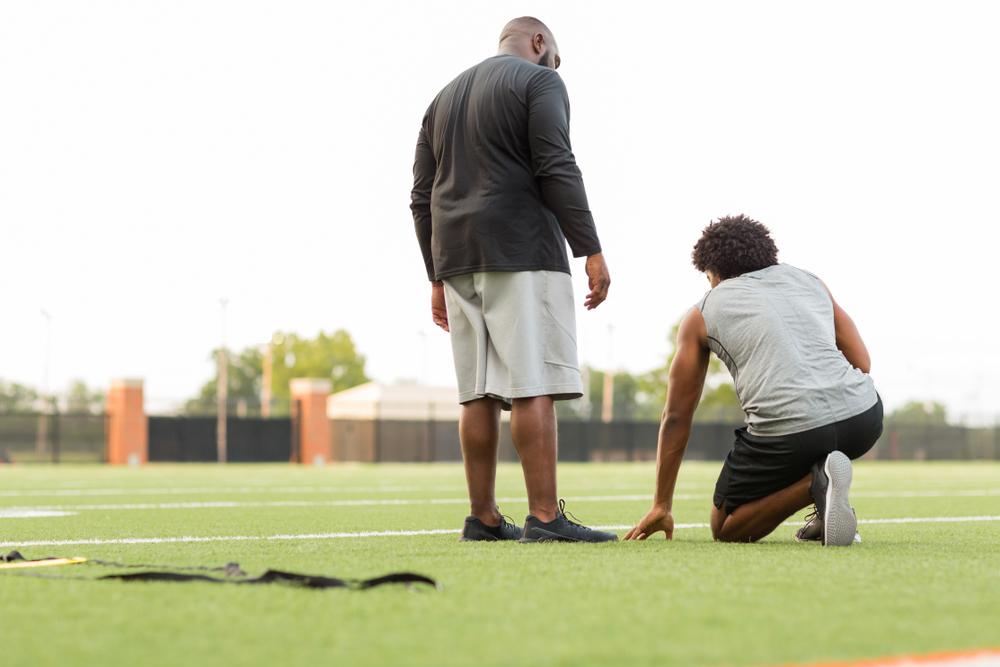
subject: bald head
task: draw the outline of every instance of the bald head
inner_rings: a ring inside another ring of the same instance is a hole
[[[558,46],[552,33],[544,23],[533,17],[520,17],[512,20],[505,25],[501,33],[499,41],[499,53],[521,57],[537,64],[554,69],[558,68],[561,62],[559,54]]]

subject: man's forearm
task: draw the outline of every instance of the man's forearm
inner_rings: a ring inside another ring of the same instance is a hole
[[[431,216],[429,207],[423,209],[416,207],[412,207],[416,234],[427,274],[429,280],[435,281],[435,269],[433,260],[432,241],[432,233]]]
[[[574,257],[590,256],[598,253],[602,250],[581,178],[574,164],[563,164],[553,173],[539,177],[540,188],[546,207],[554,213]]]
[[[681,419],[666,412],[662,418],[659,432],[657,458],[656,490],[653,503],[669,510],[671,509],[678,473],[691,430],[691,419]]]

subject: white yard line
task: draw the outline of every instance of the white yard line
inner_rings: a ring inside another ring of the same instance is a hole
[[[30,508],[0,508],[0,519],[19,519],[42,518],[71,516],[76,514],[76,512],[72,512],[53,510],[46,510]]]
[[[0,489],[0,497],[87,497],[149,495],[254,494],[276,493],[307,494],[395,493],[405,492],[450,491],[460,492],[465,491],[465,486],[449,485],[402,486],[311,486],[303,485],[221,487],[217,486],[205,487],[70,488],[48,489]],[[645,489],[647,485],[626,485],[608,484],[600,487],[613,490],[630,490]],[[678,485],[678,489],[690,488],[694,489],[704,487],[698,484]]]
[[[100,511],[145,510],[208,509],[283,507],[299,508],[322,507],[407,506],[445,505],[462,505],[469,501],[464,497],[426,499],[382,498],[326,500],[231,501],[197,501],[154,503],[121,503],[9,506],[3,509],[14,511]],[[851,494],[851,498],[939,498],[962,497],[987,497],[1000,496],[1000,489],[982,489],[978,490],[958,490],[950,492],[926,491],[858,492]],[[572,502],[618,502],[651,501],[651,494],[615,494],[610,495],[569,496],[568,500]],[[674,500],[708,500],[712,496],[708,494],[681,494],[674,495]],[[500,503],[526,503],[527,499],[523,497],[501,497],[496,500]]]
[[[453,529],[423,529],[419,530],[345,532],[264,535],[196,536],[73,539],[63,540],[41,540],[13,542],[0,542],[0,548],[48,546],[109,545],[222,542],[258,541],[321,540],[381,537],[398,537],[448,535],[459,534],[461,530]],[[860,524],[904,524],[989,522],[1000,521],[1000,516],[996,515],[949,517],[908,517],[860,520]],[[709,523],[682,523],[675,525],[675,529],[709,528]],[[625,524],[593,527],[605,530],[626,530],[633,526]]]
[[[151,510],[283,507],[348,507],[383,506],[463,505],[469,503],[466,497],[415,499],[352,499],[321,501],[290,500],[270,501],[202,501],[159,503],[125,503],[13,506],[4,509],[24,511],[82,511]],[[652,497],[647,494],[626,495],[577,496],[569,499],[574,502],[600,502],[649,501]],[[501,497],[496,500],[500,503],[526,503],[527,499],[523,497]],[[677,494],[674,498],[679,500],[696,499],[707,499],[708,495]]]
[[[326,486],[299,486],[294,486],[186,487],[100,488],[42,489],[14,489],[0,490],[0,497],[79,497],[102,496],[143,495],[231,494],[268,493],[333,493],[337,494],[350,493],[421,492],[430,490],[443,491],[462,491],[465,487],[453,486],[382,486],[348,487]]]

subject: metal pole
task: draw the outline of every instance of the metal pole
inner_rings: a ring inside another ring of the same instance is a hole
[[[226,312],[228,301],[225,297],[220,300],[222,323],[222,340],[217,359],[218,366],[217,379],[217,459],[219,463],[225,463],[227,459],[227,415],[228,393],[228,362],[226,344]]]
[[[428,384],[428,345],[427,332],[421,329],[418,333],[420,339],[421,359],[421,365],[419,383],[426,387]]]
[[[36,456],[38,461],[44,461],[48,447],[48,419],[47,414],[50,410],[49,387],[49,379],[51,348],[52,315],[43,308],[41,314],[44,320],[45,330],[43,371],[41,389],[38,399],[39,412],[36,436]]]
[[[51,401],[51,410],[50,412],[52,421],[51,436],[51,454],[53,463],[60,463],[60,419],[58,402],[54,397]]]
[[[604,376],[602,403],[602,421],[606,423],[612,421],[613,417],[614,395],[614,371],[612,370],[614,365],[614,357],[613,340],[614,326],[609,324],[608,327],[609,355],[607,369]]]
[[[261,394],[260,398],[261,404],[261,417],[266,418],[270,418],[271,398],[271,392],[273,357],[273,346],[274,342],[272,337],[265,346],[264,355],[262,363],[262,375]]]

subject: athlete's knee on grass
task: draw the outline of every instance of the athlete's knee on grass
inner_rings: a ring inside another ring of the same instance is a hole
[[[732,516],[732,512],[727,514],[724,503],[722,507],[713,507],[710,522],[713,538],[715,541],[726,542],[738,542],[742,543],[755,542],[764,537],[745,534],[745,525],[736,525],[731,521],[726,521]]]
[[[710,525],[713,539],[717,541],[721,541],[722,528],[725,521],[726,515],[723,508],[713,506],[710,518]]]

